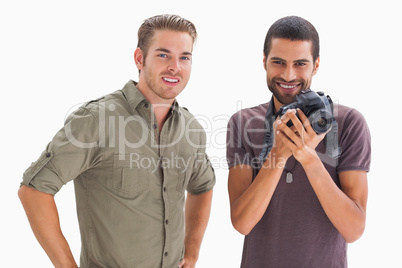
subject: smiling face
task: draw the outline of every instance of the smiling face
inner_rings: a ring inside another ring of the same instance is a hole
[[[274,97],[275,109],[277,110],[282,106],[295,101],[295,97],[303,90],[310,89],[312,78],[317,72],[319,64],[319,57],[315,62],[313,61],[311,45],[312,47],[311,41],[293,41],[285,39],[276,38],[272,40],[270,51],[266,58],[264,55],[264,67],[267,72],[267,83],[269,90],[273,93]]]
[[[157,30],[154,35],[152,42],[148,49],[145,60],[142,50],[139,48],[136,49],[134,56],[137,67],[140,71],[139,81],[137,87],[146,98],[153,104],[171,104],[179,93],[184,89],[187,84],[190,77],[191,69],[193,41],[192,37],[187,33],[168,30]]]

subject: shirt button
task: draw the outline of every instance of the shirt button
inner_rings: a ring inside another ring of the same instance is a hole
[[[153,124],[153,128],[156,129],[157,127],[157,125],[155,124]]]
[[[44,155],[48,158],[51,156],[51,152],[50,154],[49,152]]]
[[[165,187],[163,187],[163,191],[166,192],[167,190],[167,188]]]
[[[168,219],[165,220],[166,226],[169,222]]]
[[[166,258],[168,256],[168,252],[165,252],[164,255]]]
[[[146,108],[150,107],[149,106],[147,102],[144,106]]]

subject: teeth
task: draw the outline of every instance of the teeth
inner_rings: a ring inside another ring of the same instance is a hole
[[[175,79],[163,78],[165,81],[173,83],[177,83],[178,81],[178,79]]]
[[[280,84],[281,87],[288,89],[295,88],[296,86],[297,85],[293,85],[287,86],[289,85]]]

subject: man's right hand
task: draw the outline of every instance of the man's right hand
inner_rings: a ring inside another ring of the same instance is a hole
[[[275,154],[276,157],[280,159],[284,159],[286,161],[291,155],[292,157],[292,152],[289,147],[284,144],[281,138],[278,137],[278,125],[285,125],[290,121],[290,117],[289,114],[292,113],[296,113],[296,111],[294,110],[289,110],[281,117],[276,119],[273,124],[274,136],[273,148],[271,153]],[[295,131],[295,127],[290,128],[294,131]]]

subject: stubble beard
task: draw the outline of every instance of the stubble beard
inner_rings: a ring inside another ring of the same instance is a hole
[[[169,73],[163,73],[160,75],[156,75],[152,70],[148,69],[143,69],[142,72],[144,72],[145,83],[146,83],[149,90],[161,100],[165,101],[170,102],[176,98],[181,92],[185,88],[181,89],[170,89],[173,91],[167,90],[166,90],[164,85],[162,83],[158,84],[159,81],[157,79],[162,76],[176,76]],[[178,76],[180,79],[182,85],[184,83],[182,76]]]
[[[300,94],[300,92],[309,88],[311,86],[307,82],[303,80],[293,81],[292,82],[300,83],[300,88],[297,92],[287,93],[282,92],[278,87],[277,82],[286,82],[286,81],[278,79],[272,78],[274,79],[267,79],[267,85],[269,89],[273,94],[276,99],[282,104],[285,105],[289,104],[295,101],[296,99],[296,95]]]

